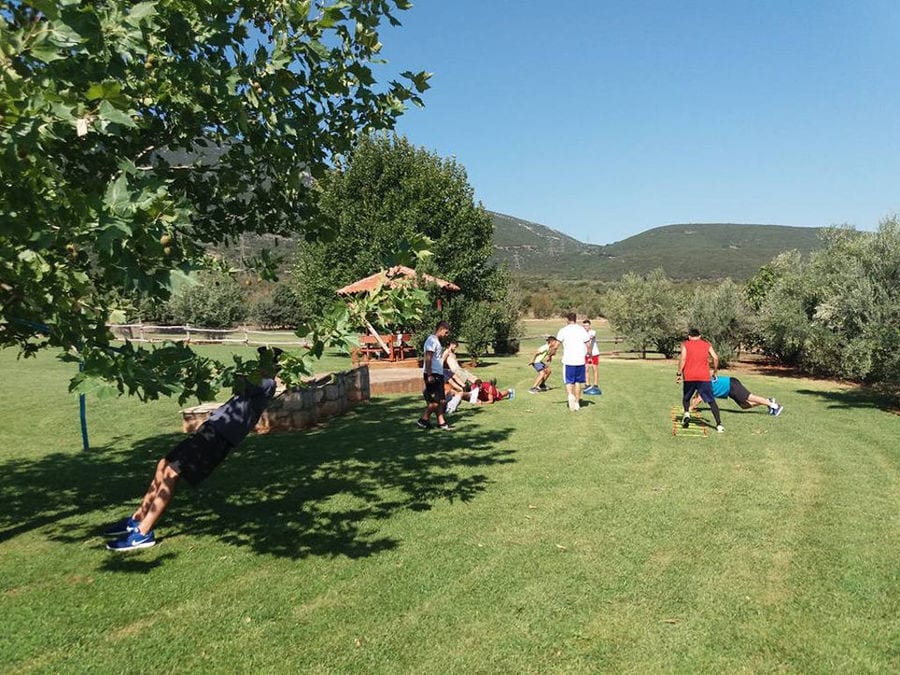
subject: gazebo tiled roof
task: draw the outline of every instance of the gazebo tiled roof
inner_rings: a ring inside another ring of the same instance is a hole
[[[391,280],[400,277],[409,277],[415,279],[417,274],[414,269],[401,265],[397,265],[384,272],[377,272],[337,290],[337,295],[355,295],[370,291],[376,288],[379,284],[384,282],[384,276],[387,276],[387,284],[391,286]],[[456,284],[427,274],[420,275],[427,281],[436,284],[442,291],[455,292],[461,290]]]

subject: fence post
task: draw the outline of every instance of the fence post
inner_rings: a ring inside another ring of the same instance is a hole
[[[190,325],[186,323],[185,326],[186,338],[186,342],[190,344],[191,338],[190,329]]]

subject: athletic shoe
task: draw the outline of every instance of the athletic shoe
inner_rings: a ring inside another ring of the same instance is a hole
[[[724,428],[721,424],[717,426],[716,429],[718,433],[722,433],[724,432]]]
[[[770,408],[777,405],[776,402],[775,398],[770,398],[768,399],[769,403],[769,406]]]
[[[513,400],[515,397],[515,389],[511,388],[509,390],[509,400]]]
[[[125,536],[138,530],[139,523],[131,517],[126,517],[107,527],[103,532],[103,536],[109,538],[116,538]]]
[[[130,533],[126,536],[114,541],[108,542],[106,546],[108,550],[120,552],[122,551],[135,550],[152,547],[156,544],[153,530],[146,534],[142,534],[138,531]]]
[[[427,421],[420,418],[419,418],[416,423],[419,428],[424,429],[430,429],[431,427],[430,423]]]
[[[544,384],[542,383],[539,387],[540,391],[544,392],[548,390],[548,387]]]
[[[684,413],[682,417],[682,421],[681,424],[683,428],[688,428],[690,423],[690,414],[688,413]]]
[[[445,422],[445,423],[438,426],[439,429],[445,431],[451,431],[454,429],[453,428],[450,424]]]
[[[584,389],[584,394],[589,395],[601,395],[602,392],[598,386],[591,386]]]
[[[528,392],[532,394],[539,393],[541,392],[541,389],[537,387],[533,387],[529,389]]]
[[[782,405],[777,405],[777,407],[773,409],[770,408],[770,415],[777,416],[778,416],[783,412],[784,406]]]

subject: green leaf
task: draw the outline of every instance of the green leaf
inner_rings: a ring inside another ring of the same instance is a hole
[[[134,24],[137,23],[141,20],[157,14],[156,2],[140,2],[132,6],[128,14],[127,22]]]
[[[129,203],[129,197],[130,193],[128,187],[127,176],[122,172],[116,180],[109,184],[104,198],[104,202],[111,211],[115,212],[123,210]]]
[[[116,124],[131,128],[137,128],[137,125],[130,115],[116,108],[108,100],[103,100],[99,107],[98,114],[100,118]]]

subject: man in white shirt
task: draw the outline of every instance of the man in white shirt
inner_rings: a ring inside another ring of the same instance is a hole
[[[596,331],[591,328],[591,320],[585,319],[582,324],[590,339],[588,346],[588,352],[586,356],[585,363],[593,377],[587,376],[586,381],[588,386],[584,389],[584,394],[589,395],[599,395],[602,393],[599,387],[599,359],[600,351],[597,342],[596,335]]]
[[[585,360],[588,353],[587,347],[590,337],[583,327],[575,322],[577,318],[575,313],[568,313],[567,318],[568,324],[560,329],[556,337],[563,347],[562,361],[564,368],[564,381],[566,386],[569,410],[576,411],[580,408],[582,388],[585,382]]]
[[[434,333],[425,340],[423,348],[423,377],[425,386],[423,393],[427,405],[417,423],[420,428],[427,429],[431,427],[430,418],[432,414],[436,413],[438,428],[445,430],[451,430],[451,426],[446,421],[443,414],[444,392],[444,385],[442,351],[441,339],[446,337],[450,331],[450,325],[445,321],[440,321],[437,325]]]

